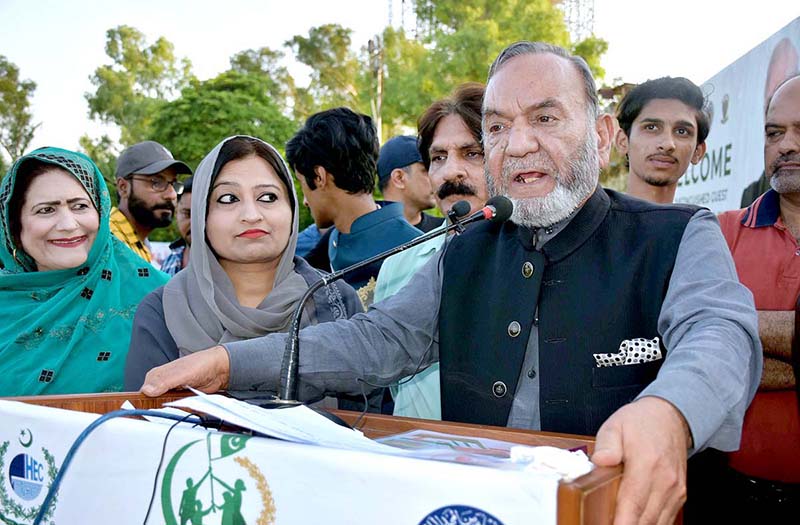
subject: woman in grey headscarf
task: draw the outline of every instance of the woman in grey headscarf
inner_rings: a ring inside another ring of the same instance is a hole
[[[125,372],[125,390],[139,390],[150,369],[182,356],[222,343],[262,336],[274,332],[287,332],[296,306],[310,284],[319,280],[322,274],[295,255],[298,230],[298,201],[287,166],[274,148],[259,139],[243,136],[229,137],[216,146],[199,165],[193,179],[191,229],[194,238],[189,265],[164,286],[145,297],[137,309]],[[317,291],[304,309],[301,326],[346,318],[363,309],[353,289],[341,280]]]

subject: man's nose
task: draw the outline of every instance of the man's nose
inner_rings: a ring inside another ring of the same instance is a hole
[[[463,161],[454,155],[449,155],[442,169],[442,175],[445,181],[452,182],[466,178],[466,170]]]
[[[793,128],[786,131],[778,145],[778,150],[781,155],[795,154],[800,153],[800,131]]]
[[[668,133],[663,133],[658,146],[660,150],[670,153],[675,150],[675,143],[672,134]]]
[[[518,157],[524,157],[528,154],[538,152],[540,146],[536,130],[529,123],[517,123],[508,130],[508,142],[505,151],[507,155]]]
[[[164,198],[169,201],[176,202],[177,200],[177,193],[172,183],[170,183],[167,187],[162,193]]]

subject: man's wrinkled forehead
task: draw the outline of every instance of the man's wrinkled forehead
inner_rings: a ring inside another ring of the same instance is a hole
[[[557,104],[569,110],[585,109],[587,103],[585,99],[583,80],[575,64],[551,53],[538,53],[515,56],[502,64],[488,81],[483,106],[483,115],[528,109],[528,105],[539,105],[547,100],[550,105]]]

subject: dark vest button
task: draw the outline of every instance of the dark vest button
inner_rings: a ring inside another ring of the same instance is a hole
[[[507,330],[510,337],[514,338],[518,336],[521,332],[521,327],[520,323],[516,321],[512,321],[508,326]]]
[[[497,398],[501,398],[505,396],[507,392],[507,387],[505,383],[501,381],[496,381],[492,386],[492,391],[493,395]]]
[[[522,268],[522,273],[523,275],[526,279],[532,277],[534,273],[535,268],[531,262],[526,261],[523,265]]]
[[[532,379],[536,377],[536,372],[534,368],[531,368],[527,373],[528,378]]]

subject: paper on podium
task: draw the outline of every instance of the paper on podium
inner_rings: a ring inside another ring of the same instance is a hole
[[[191,389],[198,395],[165,404],[170,407],[185,408],[207,414],[239,427],[249,429],[271,437],[293,442],[318,445],[333,448],[366,451],[397,455],[407,455],[405,451],[378,443],[366,437],[359,431],[340,426],[303,405],[292,406],[287,408],[267,409],[216,394],[210,395]]]

